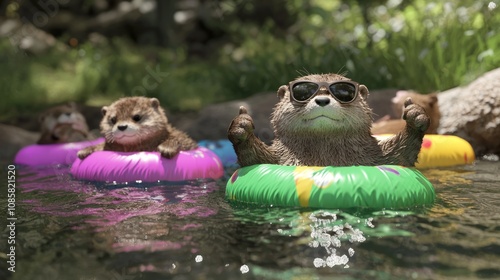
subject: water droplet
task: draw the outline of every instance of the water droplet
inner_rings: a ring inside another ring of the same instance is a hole
[[[319,258],[315,258],[313,262],[314,266],[318,268],[320,267],[324,267],[325,265],[325,261],[323,259]]]
[[[241,273],[244,274],[249,272],[249,267],[246,265],[242,265],[240,268]]]
[[[349,248],[348,251],[350,257],[352,257],[354,255],[355,251],[351,248]]]

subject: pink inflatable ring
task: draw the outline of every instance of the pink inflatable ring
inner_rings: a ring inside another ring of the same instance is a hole
[[[14,161],[15,164],[19,164],[31,166],[35,166],[59,164],[69,165],[72,164],[77,157],[77,152],[86,147],[104,142],[104,138],[99,138],[95,140],[78,142],[58,144],[36,144],[23,147],[16,155]]]
[[[71,168],[71,172],[75,178],[92,181],[123,182],[127,182],[140,181],[145,182],[168,181],[180,181],[207,178],[217,179],[223,175],[223,166],[220,160],[213,152],[203,146],[196,149],[188,151],[181,151],[178,155],[171,159],[167,159],[161,156],[159,152],[125,152],[103,151],[94,152],[86,158],[82,160],[77,158]]]

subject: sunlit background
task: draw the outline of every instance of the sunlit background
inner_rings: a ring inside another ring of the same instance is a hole
[[[263,91],[275,91],[281,84],[306,73],[340,73],[365,84],[371,89],[392,88],[412,89],[424,93],[443,90],[468,83],[479,75],[500,65],[500,56],[495,48],[500,45],[500,16],[496,1],[460,0],[456,1],[392,0],[385,1],[283,0],[222,0],[218,1],[186,0],[169,1],[139,0],[128,1],[114,0],[10,0],[0,2],[0,85],[3,100],[0,104],[0,121],[7,121],[12,118],[57,103],[70,100],[90,105],[102,106],[121,96],[140,95],[158,97],[164,106],[173,112],[198,110],[208,104],[245,97]]]

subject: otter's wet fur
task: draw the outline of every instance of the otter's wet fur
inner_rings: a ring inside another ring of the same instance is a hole
[[[75,103],[69,103],[49,108],[41,114],[39,118],[41,129],[41,135],[36,144],[55,144],[84,141],[90,139],[89,129],[85,117],[79,112]]]
[[[170,125],[158,99],[154,98],[138,97],[125,97],[116,101],[109,106],[104,106],[102,109],[103,118],[100,124],[101,133],[105,138],[105,143],[85,148],[78,152],[78,157],[83,159],[95,151],[105,150],[110,151],[128,152],[147,151],[159,151],[163,157],[169,158],[173,157],[183,150],[189,150],[197,148],[197,143],[186,134]]]
[[[266,145],[255,136],[253,122],[244,107],[240,107],[240,113],[232,122],[228,131],[228,137],[232,143],[238,158],[238,163],[242,166],[265,163],[296,166],[300,165],[311,166],[340,166],[393,164],[407,166],[414,166],[418,156],[425,130],[429,127],[429,118],[422,107],[413,104],[410,98],[405,101],[403,117],[407,121],[404,129],[394,136],[380,141],[374,138],[371,133],[372,113],[366,102],[369,93],[367,87],[359,84],[359,94],[353,102],[345,104],[341,104],[332,97],[327,88],[321,87],[317,95],[306,103],[297,103],[291,99],[289,85],[283,85],[278,90],[279,101],[274,108],[271,118],[271,122],[275,134],[275,138],[271,146]],[[335,74],[320,74],[301,77],[295,80],[331,83],[340,80],[350,80],[343,76]],[[319,97],[323,99],[327,97],[330,102],[326,105],[320,106],[314,101]]]

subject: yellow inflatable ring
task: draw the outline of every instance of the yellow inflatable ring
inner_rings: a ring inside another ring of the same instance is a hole
[[[428,134],[424,136],[423,141],[416,165],[417,168],[424,168],[443,167],[468,164],[474,163],[475,158],[475,154],[471,145],[465,140],[459,137],[451,135],[442,135]],[[376,135],[375,137],[380,140],[391,136],[393,135]]]

